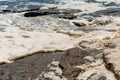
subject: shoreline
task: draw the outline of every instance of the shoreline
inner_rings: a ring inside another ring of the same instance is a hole
[[[0,65],[0,77],[2,80],[6,80],[6,78],[13,80],[68,80],[72,80],[76,79],[81,80],[97,80],[101,79],[110,80],[120,80],[120,71],[119,67],[120,59],[119,51],[120,47],[120,28],[119,30],[120,22],[119,24],[120,18],[119,16],[120,10],[119,8],[111,7],[113,9],[108,9],[108,8],[99,3],[90,3],[84,2],[77,4],[51,5],[42,7],[38,10],[28,11],[25,13],[20,12],[12,14],[11,11],[7,10],[4,12],[10,14],[0,14],[0,28],[3,29],[0,33],[0,51],[2,52],[0,55],[0,63],[7,63]],[[95,7],[96,9],[92,8]]]

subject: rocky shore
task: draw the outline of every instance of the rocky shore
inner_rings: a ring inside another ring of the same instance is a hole
[[[102,2],[93,0],[93,2],[83,2],[71,4],[61,4],[44,6],[34,10],[24,11],[19,12],[15,11],[2,11],[0,15],[0,65],[0,80],[120,80],[120,54],[120,28],[119,30],[120,22],[120,13],[119,2],[110,1]],[[111,4],[113,6],[107,6]]]

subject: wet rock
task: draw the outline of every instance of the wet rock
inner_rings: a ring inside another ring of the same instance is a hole
[[[76,26],[83,27],[81,26],[86,26],[86,24],[81,22],[73,22]]]
[[[34,8],[34,9],[22,10],[18,11],[20,10],[11,10],[7,9],[0,11],[0,13],[4,13],[2,14],[7,13],[18,13],[30,11],[36,11],[40,9],[38,8]],[[39,7],[40,7],[40,6],[39,5]]]
[[[105,6],[118,6],[118,4],[114,2],[111,2],[104,5]]]
[[[76,15],[72,14],[61,14],[57,16],[60,18],[69,19],[73,19],[77,17]]]
[[[86,0],[86,2],[96,2],[96,0]]]
[[[25,13],[24,16],[27,17],[35,17],[41,15],[42,13],[41,14],[37,12],[27,12],[29,13]],[[44,14],[45,16],[45,13]]]
[[[104,15],[111,16],[120,16],[120,8],[111,8],[104,10],[100,10],[93,13],[88,14],[96,17]]]
[[[23,15],[26,17],[33,17],[45,15],[56,14],[64,14],[77,13],[82,11],[79,9],[41,9],[37,11],[28,12]]]
[[[93,61],[94,63],[94,57],[102,51],[94,50],[84,50],[78,47],[76,47],[68,50],[67,50],[65,55],[63,55],[60,61],[59,65],[63,71],[63,76],[64,76],[69,80],[73,80],[80,74],[78,73],[84,72],[84,70],[79,68],[76,68],[77,65],[82,65],[86,63],[86,58],[88,63],[89,60],[91,64]],[[89,55],[89,59],[87,58]]]
[[[77,26],[81,27],[90,25],[90,22],[89,22],[85,20],[80,20],[76,21],[73,21],[73,25],[74,24]]]

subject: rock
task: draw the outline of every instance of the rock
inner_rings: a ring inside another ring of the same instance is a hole
[[[59,14],[58,17],[60,18],[69,19],[73,19],[77,17],[76,15],[72,14]]]
[[[90,25],[90,22],[89,22],[85,20],[79,20],[77,21],[73,21],[73,23],[77,26],[81,27]]]
[[[86,60],[85,58],[87,58],[87,56],[91,57],[93,58],[88,60],[92,62],[89,63],[94,62],[94,59],[95,55],[99,54],[101,51],[95,50],[84,50],[80,48],[76,47],[74,48],[67,50],[65,55],[63,55],[61,59],[59,64],[61,68],[63,71],[63,76],[64,76],[69,80],[73,80],[78,76],[76,75],[80,75],[78,74],[85,71],[84,70],[76,67],[77,65],[81,65],[85,64]]]
[[[35,17],[41,15],[37,12],[27,12],[29,13],[25,13],[24,16],[27,17]]]
[[[98,62],[94,63],[94,66],[88,66],[82,65],[82,67],[85,71],[79,74],[79,75],[76,80],[117,80],[114,76],[114,74],[106,69],[106,68],[103,62],[101,61],[102,62],[96,61]]]
[[[106,25],[110,23],[112,23],[112,18],[110,17],[103,16],[105,17],[102,17],[94,19],[93,24],[102,25]]]
[[[118,4],[114,2],[111,2],[104,5],[105,6],[118,6]]]
[[[104,15],[111,16],[120,16],[120,8],[108,8],[110,9],[100,10],[93,13],[88,14],[96,17]]]
[[[94,73],[90,75],[87,79],[88,80],[108,80],[106,76],[104,75],[106,74],[98,73]]]
[[[94,17],[89,15],[85,15],[87,16],[80,16],[90,22],[94,20]]]
[[[96,2],[96,0],[86,0],[86,2]]]
[[[38,53],[33,55],[27,56],[23,58],[21,58],[17,60],[13,63],[9,64],[4,64],[0,65],[0,80],[55,80],[53,79],[58,80],[60,79],[55,79],[53,75],[52,77],[54,78],[50,79],[42,79],[43,75],[42,77],[39,78],[39,75],[43,73],[44,72],[49,73],[47,72],[51,72],[51,70],[48,70],[48,65],[51,64],[52,61],[52,64],[56,65],[54,66],[58,65],[57,60],[58,62],[60,58],[64,52],[54,52],[56,53],[51,54],[53,53]],[[50,67],[55,70],[52,70],[56,72],[56,73],[59,72],[58,68],[56,67]],[[61,70],[60,69],[60,74],[62,74]],[[37,77],[40,79],[36,79]],[[53,61],[54,58],[54,63]]]
[[[108,49],[104,51],[104,60],[106,64],[107,69],[114,73],[115,76],[117,80],[119,80],[120,78],[120,54],[119,49]]]
[[[41,9],[37,11],[28,12],[23,15],[26,17],[33,17],[45,15],[56,14],[68,14],[81,12],[81,10],[77,9]]]
[[[54,29],[54,31],[56,31],[58,33],[67,34],[68,35],[76,38],[77,37],[84,36],[85,35],[83,31],[79,31],[69,30],[70,31],[66,30],[62,30],[58,28]]]
[[[88,65],[93,62],[95,62],[95,59],[94,58],[90,56],[86,56],[85,58],[84,56],[85,64],[89,64]]]
[[[6,13],[10,12],[14,12],[11,10],[2,10],[2,12]]]
[[[20,10],[8,10],[10,9],[6,10],[8,9],[2,10],[0,12],[0,13],[4,13],[2,14],[9,13],[18,13],[30,11],[36,11],[40,9],[38,8],[32,8],[34,9],[22,10],[18,11]],[[39,7],[40,7],[40,6],[39,5]]]
[[[12,29],[12,31],[10,30],[9,32],[9,30],[5,32],[0,32],[1,37],[0,38],[0,43],[1,41],[0,47],[1,45],[0,50],[2,53],[0,55],[0,63],[9,63],[13,60],[17,58],[18,58],[32,54],[36,53],[37,52],[45,52],[43,51],[47,52],[62,51],[69,49],[73,47],[76,47],[74,46],[78,43],[76,39],[76,38],[71,37],[68,35],[60,33],[53,32],[53,33],[47,32],[49,33],[45,32],[31,32],[27,31],[17,32],[17,29],[10,28]],[[13,31],[14,30],[16,31]]]

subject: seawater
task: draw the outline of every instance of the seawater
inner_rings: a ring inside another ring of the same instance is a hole
[[[80,1],[82,0],[0,0],[0,10],[18,10],[18,11],[22,10],[35,9],[40,7],[40,6],[54,4],[62,4],[71,2]]]
[[[54,1],[50,0],[0,0],[0,10],[19,10],[17,11],[22,10],[24,10],[37,8],[43,5],[55,4],[57,3],[53,0]]]

